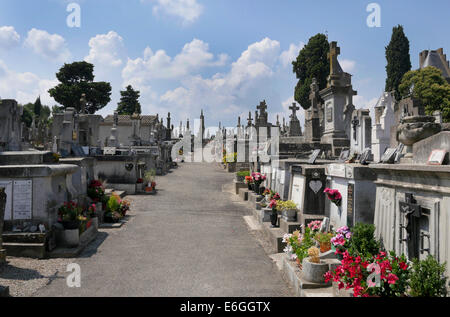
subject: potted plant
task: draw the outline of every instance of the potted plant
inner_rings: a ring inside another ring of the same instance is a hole
[[[347,226],[344,226],[336,230],[336,235],[329,241],[331,241],[332,247],[336,252],[335,253],[340,261],[343,259],[343,255],[347,250],[350,246],[350,240],[352,236],[352,234],[350,230]]]
[[[314,242],[312,238],[311,231],[309,228],[306,228],[304,234],[297,230],[291,235],[285,236],[284,240],[287,244],[287,248],[284,250],[288,255],[291,260],[295,260],[300,269],[303,269],[302,263],[304,259],[308,256],[308,249],[314,245]]]
[[[76,203],[72,201],[70,202],[66,202],[59,208],[58,213],[59,218],[58,220],[63,226],[65,230],[78,230],[80,225],[80,221],[79,218],[82,212],[83,208],[82,208]]]
[[[315,240],[319,243],[320,247],[320,252],[323,253],[327,252],[331,250],[331,239],[333,236],[333,234],[332,233],[328,233],[318,232],[315,236]]]
[[[104,184],[99,180],[94,180],[89,183],[88,187],[87,192],[88,197],[95,203],[101,202],[105,194]]]
[[[315,220],[308,223],[308,228],[313,232],[311,233],[316,234],[320,230],[322,223],[323,222],[319,220]]]
[[[293,222],[297,220],[297,213],[298,211],[297,206],[294,201],[290,200],[288,201],[279,201],[277,205],[277,210],[281,212],[282,218],[286,221]]]
[[[123,217],[123,216],[120,211],[121,205],[121,201],[120,197],[116,195],[112,195],[109,199],[107,205],[107,210],[105,214],[105,222],[110,223],[116,223],[120,221]]]
[[[248,176],[250,176],[250,171],[240,171],[236,173],[236,180],[237,182],[241,182],[241,183],[245,181],[245,177]]]
[[[322,284],[327,284],[330,282],[328,281],[325,282],[325,274],[329,271],[329,267],[328,263],[320,260],[319,254],[319,249],[316,247],[310,247],[307,251],[308,257],[303,260],[303,278],[310,282]]]
[[[254,186],[254,190],[258,195],[262,194],[260,191],[260,186],[262,182],[266,180],[266,176],[258,172],[255,172],[251,174],[251,175],[253,179]]]
[[[154,169],[148,170],[150,171],[145,172],[144,176],[145,188],[145,192],[150,193],[155,189],[156,184],[155,180],[156,170]],[[152,186],[153,185],[155,186]]]

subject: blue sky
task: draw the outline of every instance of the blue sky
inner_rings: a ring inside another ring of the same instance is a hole
[[[240,114],[243,120],[263,98],[267,100],[272,121],[277,114],[288,118],[288,107],[292,102],[296,80],[290,63],[304,43],[316,33],[328,31],[330,41],[335,40],[341,48],[340,62],[345,70],[353,75],[353,85],[358,94],[354,101],[357,107],[371,108],[383,91],[385,80],[385,47],[389,41],[393,25],[402,24],[411,44],[411,57],[413,68],[418,68],[418,55],[421,50],[443,47],[445,53],[450,53],[449,20],[450,2],[446,0],[421,1],[403,0],[377,1],[381,8],[381,28],[369,28],[365,22],[369,13],[365,8],[373,1],[354,0],[342,1],[330,0],[314,1],[292,0],[85,0],[76,1],[54,0],[1,0],[0,5],[0,97],[15,98],[21,103],[33,101],[40,94],[44,103],[51,105],[55,103],[45,92],[56,84],[55,74],[64,62],[84,60],[94,63],[96,79],[111,82],[113,89],[112,102],[99,113],[103,115],[112,113],[117,106],[120,90],[129,83],[141,91],[141,103],[145,114],[158,114],[164,117],[171,112],[175,126],[190,117],[191,121],[204,109],[208,125],[217,125],[218,121],[234,127]],[[68,28],[66,6],[73,1],[81,6],[81,28]]]

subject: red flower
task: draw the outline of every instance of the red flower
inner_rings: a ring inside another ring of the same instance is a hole
[[[399,265],[402,270],[407,270],[408,269],[408,265],[406,263],[402,262],[400,262]]]
[[[389,284],[395,284],[396,282],[399,278],[394,274],[390,273],[387,278]]]

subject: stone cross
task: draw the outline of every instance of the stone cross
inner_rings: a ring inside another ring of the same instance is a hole
[[[87,105],[86,95],[84,92],[81,96],[80,103],[80,113],[85,114],[86,112],[86,103]]]
[[[114,126],[118,126],[118,112],[116,111],[115,110],[114,115],[113,124]]]
[[[288,108],[292,111],[292,113],[291,117],[294,118],[296,117],[296,111],[300,110],[300,108],[295,104],[297,103],[293,103],[291,107]]]
[[[336,75],[338,72],[338,62],[337,58],[340,53],[340,47],[337,46],[337,42],[335,41],[334,41],[330,43],[330,51],[327,55],[327,56],[330,60],[330,75]]]
[[[249,110],[249,115],[247,121],[248,121],[248,125],[249,127],[252,126],[252,120],[253,122],[252,116],[250,111]]]
[[[265,100],[261,102],[259,106],[257,106],[257,109],[260,110],[261,115],[262,114],[266,112],[267,106],[267,105]]]

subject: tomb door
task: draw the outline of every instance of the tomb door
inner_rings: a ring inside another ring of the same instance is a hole
[[[407,255],[410,260],[416,258],[420,260],[424,259],[430,254],[439,259],[439,246],[438,241],[439,203],[430,202],[426,200],[418,201],[414,198],[412,194],[406,194],[405,202],[399,202],[400,218],[399,241],[400,251]]]

